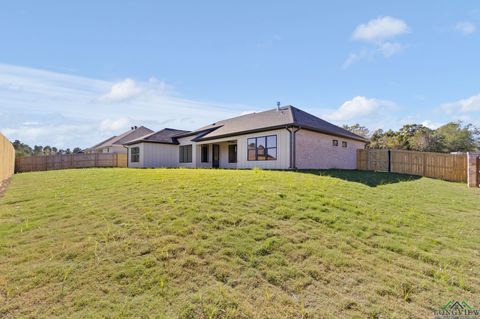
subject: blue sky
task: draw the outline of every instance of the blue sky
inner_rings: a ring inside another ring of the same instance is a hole
[[[406,123],[425,123],[431,128],[456,119],[480,125],[480,4],[476,1],[294,1],[76,1],[3,1],[0,13],[0,130],[11,139],[19,139],[30,144],[54,145],[64,147],[86,147],[135,125],[145,125],[153,129],[166,127],[193,129],[223,118],[274,107],[276,103],[291,104],[338,124],[360,123],[371,128],[397,128]]]

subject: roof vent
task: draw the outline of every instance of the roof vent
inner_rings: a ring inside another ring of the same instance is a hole
[[[134,127],[132,125],[131,130],[134,130]]]
[[[134,126],[135,131],[138,127],[136,126]]]
[[[277,111],[281,110],[280,109],[280,103],[278,100],[277,105]]]

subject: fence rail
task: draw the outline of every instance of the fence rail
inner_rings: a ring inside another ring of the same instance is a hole
[[[13,146],[7,138],[0,134],[0,184],[6,179],[12,176],[14,172],[15,156],[15,151]]]
[[[15,172],[21,172],[42,171],[63,169],[78,168],[107,167],[127,167],[127,154],[92,153],[94,154],[76,154],[62,155],[40,156],[18,157],[15,161]]]
[[[430,177],[449,181],[462,182],[467,182],[467,175],[468,171],[467,158],[467,154],[449,154],[425,152],[408,151],[402,150],[358,150],[357,157],[357,169],[362,170],[367,170],[400,173]]]

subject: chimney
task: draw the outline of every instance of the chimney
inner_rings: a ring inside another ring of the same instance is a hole
[[[277,105],[277,111],[281,110],[280,109],[280,103],[278,100]]]

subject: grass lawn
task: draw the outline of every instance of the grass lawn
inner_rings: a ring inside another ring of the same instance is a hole
[[[327,171],[305,172],[164,169],[146,170],[124,169],[80,169],[15,175],[0,202],[0,317],[36,317],[119,318],[123,317],[186,318],[431,318],[432,311],[452,300],[464,300],[476,307],[480,307],[480,191],[469,189],[465,185],[424,178],[364,172]]]

